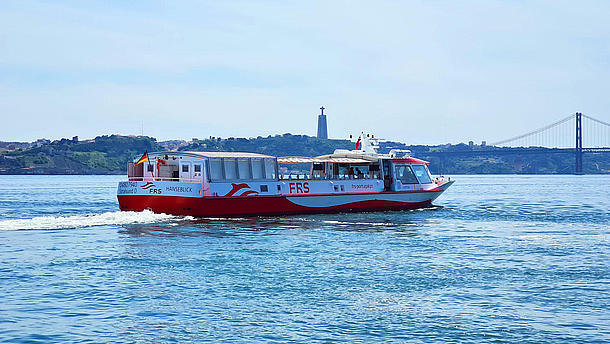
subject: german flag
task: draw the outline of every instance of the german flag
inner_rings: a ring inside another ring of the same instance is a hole
[[[150,161],[149,160],[147,150],[144,154],[138,161],[135,165],[136,166],[142,163]]]

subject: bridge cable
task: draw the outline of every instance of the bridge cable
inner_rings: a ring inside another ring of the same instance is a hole
[[[587,118],[600,124],[602,124],[610,127],[610,123],[607,123],[605,122],[594,118],[583,114],[582,116]]]
[[[525,134],[521,135],[508,139],[489,144],[493,146],[501,145],[505,143],[514,141],[534,135],[538,134],[553,127],[561,124],[570,120],[574,118],[575,115],[572,114],[567,117],[551,124],[544,127]]]
[[[602,147],[606,141],[607,138],[606,133],[607,133],[606,129],[610,129],[610,124],[587,115],[583,114],[583,118],[584,117],[592,121],[597,125],[594,126],[595,130],[593,141],[593,144],[589,144],[592,146]]]

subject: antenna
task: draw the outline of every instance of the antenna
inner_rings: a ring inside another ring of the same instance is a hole
[[[141,136],[145,136],[143,134],[143,120],[141,120]]]

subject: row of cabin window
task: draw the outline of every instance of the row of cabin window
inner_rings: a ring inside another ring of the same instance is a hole
[[[201,172],[201,164],[195,164],[194,167],[194,172]],[[147,172],[151,172],[151,174],[154,170],[154,165],[150,164],[148,164],[147,167]],[[186,172],[185,173],[189,172],[189,165],[185,165],[182,165],[182,172]]]
[[[195,164],[194,167],[194,172],[201,172],[201,165],[199,164]],[[189,172],[189,165],[182,165],[182,172]]]
[[[229,180],[242,179],[246,180],[269,179],[276,179],[276,163],[275,159],[264,159],[234,158],[214,158],[209,159],[210,167],[210,178],[213,180]]]

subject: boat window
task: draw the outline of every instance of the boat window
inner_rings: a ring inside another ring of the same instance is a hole
[[[225,158],[224,161],[224,165],[225,179],[237,179],[236,160],[237,159],[229,158]]]
[[[239,178],[242,179],[251,179],[252,177],[250,171],[250,166],[249,159],[239,159],[237,160],[238,164],[238,170]]]
[[[373,179],[379,179],[380,177],[380,167],[378,164],[374,164],[369,166],[369,177]]]
[[[223,179],[223,175],[222,164],[221,159],[210,159],[210,177],[212,180],[216,180]]]
[[[253,159],[251,160],[252,168],[252,175],[253,179],[264,179],[263,168],[263,160],[261,159]]]
[[[338,178],[341,179],[347,179],[348,177],[349,170],[348,166],[343,164],[339,164],[338,167]]]
[[[265,178],[268,179],[275,179],[276,177],[276,161],[273,159],[264,159],[265,171]]]
[[[369,166],[354,166],[354,172],[353,177],[357,179],[368,179],[369,177]]]
[[[411,166],[405,165],[397,165],[395,169],[396,175],[396,179],[401,181],[402,184],[418,184],[418,181],[410,167]]]
[[[431,183],[432,183],[432,181],[428,172],[425,166],[423,165],[413,165],[412,168],[420,183],[424,184]]]
[[[153,172],[153,166],[152,164],[148,164],[147,167],[147,172]]]
[[[379,172],[379,165],[356,165],[338,164],[338,174],[334,177],[341,179],[373,179],[378,178]]]
[[[194,172],[201,172],[201,165],[197,164],[195,165],[194,166]]]
[[[182,165],[182,172],[189,172],[189,165]]]
[[[314,179],[323,179],[325,176],[325,164],[323,163],[314,163],[312,164],[311,173],[311,177]]]

